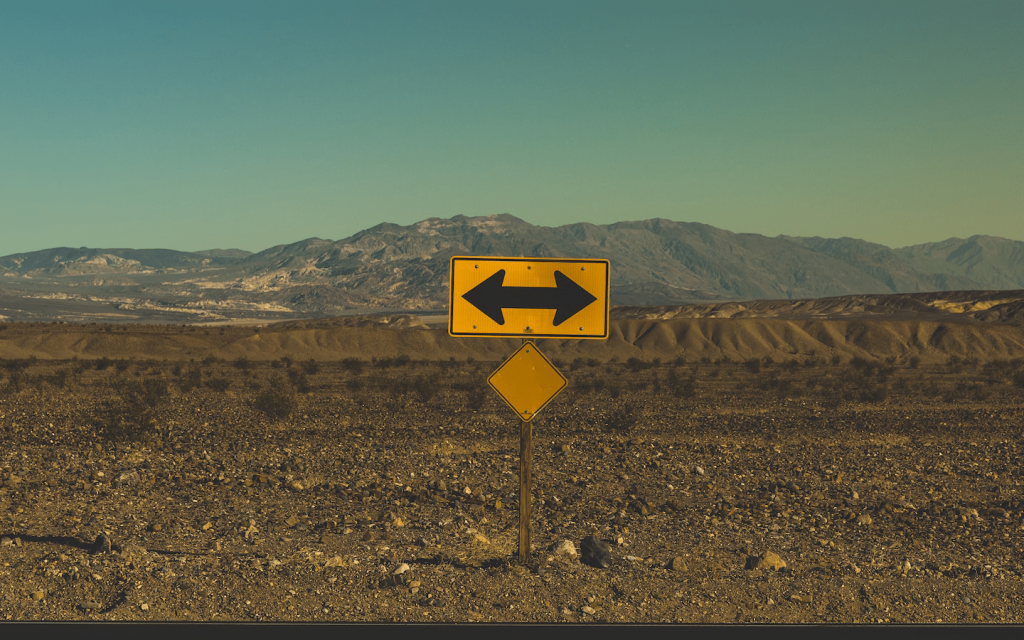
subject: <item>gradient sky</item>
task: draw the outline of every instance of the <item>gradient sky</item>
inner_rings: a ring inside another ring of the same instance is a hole
[[[541,226],[659,218],[702,222],[735,232],[861,238],[895,247],[982,233],[1024,240],[1024,1],[977,2],[837,0],[783,1],[418,0],[320,1],[132,0],[123,2],[0,0],[0,255],[63,246],[199,249],[236,247],[255,251],[313,236],[338,240],[381,222],[408,224],[430,217],[509,213]]]

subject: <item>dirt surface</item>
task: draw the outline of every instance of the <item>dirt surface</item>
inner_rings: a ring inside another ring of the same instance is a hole
[[[519,422],[484,383],[497,362],[271,362],[13,361],[0,364],[0,620],[395,621],[901,623],[1024,622],[1024,575],[1021,444],[1024,427],[1024,370],[1021,360],[976,364],[956,358],[942,365],[859,360],[839,364],[797,356],[790,362],[562,362],[570,386],[535,419],[533,553],[529,566],[516,564]],[[567,539],[578,553],[590,534],[610,545],[610,565],[602,568],[552,546]]]

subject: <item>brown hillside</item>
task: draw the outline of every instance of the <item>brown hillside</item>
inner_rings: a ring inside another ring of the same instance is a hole
[[[923,362],[944,362],[951,356],[986,361],[1024,357],[1024,326],[1015,324],[945,321],[865,319],[692,318],[659,320],[629,318],[613,320],[608,341],[543,340],[539,343],[549,357],[570,360],[581,357],[603,361],[629,358],[698,361],[704,358],[738,360],[769,357],[777,361],[815,358],[848,360],[854,357],[905,361],[915,356]],[[93,359],[102,357],[168,360],[200,360],[209,356],[226,359],[275,360],[283,357],[329,361],[355,357],[365,359],[404,356],[425,360],[468,359],[498,361],[509,355],[520,342],[516,339],[451,338],[442,324],[426,324],[412,317],[389,317],[286,323],[264,327],[130,326],[30,324],[12,323],[0,332],[0,358]]]

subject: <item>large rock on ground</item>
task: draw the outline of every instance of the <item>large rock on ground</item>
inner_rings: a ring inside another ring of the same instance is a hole
[[[746,565],[746,569],[751,570],[772,570],[777,571],[786,568],[786,562],[778,555],[771,551],[766,551],[759,556],[749,556]]]
[[[609,545],[595,536],[591,535],[583,539],[580,546],[580,550],[581,554],[580,559],[584,563],[597,568],[606,568],[610,566],[611,562],[611,558]]]

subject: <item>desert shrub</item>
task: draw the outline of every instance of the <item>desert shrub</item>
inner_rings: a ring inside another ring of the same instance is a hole
[[[357,375],[363,372],[365,365],[365,361],[361,359],[349,357],[342,360],[340,364],[342,369],[352,374]]]
[[[233,361],[234,367],[240,370],[246,370],[250,368],[251,364],[249,360],[244,356],[240,356]]]
[[[197,367],[191,367],[186,371],[182,372],[177,383],[181,392],[186,393],[203,385],[203,375],[201,370]]]
[[[298,404],[296,394],[284,380],[278,376],[268,381],[267,385],[253,398],[253,406],[269,418],[274,419],[283,419],[289,417],[296,411]]]
[[[63,389],[67,387],[69,381],[72,376],[71,370],[67,368],[56,370],[54,373],[47,377],[47,382],[56,388]]]
[[[626,363],[626,367],[631,371],[636,372],[641,371],[648,368],[650,365],[637,357],[630,357]]]
[[[605,421],[605,428],[610,431],[624,433],[629,433],[638,421],[640,416],[635,406],[623,403],[616,407],[608,416]]]
[[[23,389],[25,382],[24,375],[19,369],[9,370],[7,382],[3,389],[4,393],[9,394],[18,393]]]
[[[206,386],[216,392],[223,393],[227,391],[231,386],[231,382],[227,378],[221,377],[216,377],[214,378],[210,378],[205,382]]]
[[[289,369],[288,372],[289,378],[298,393],[307,393],[311,391],[312,387],[305,373],[300,372],[296,369]]]
[[[1024,388],[1024,370],[1015,372],[1011,379],[1015,387]]]
[[[467,399],[466,401],[468,408],[474,411],[480,411],[482,408],[488,396],[488,390],[486,385],[475,385],[467,390]]]
[[[131,363],[130,361],[122,359],[116,361],[115,366],[116,371],[122,373],[126,371],[130,367]]]
[[[755,374],[760,373],[762,367],[762,363],[760,359],[754,358],[750,358],[744,362],[744,366],[750,373]]]
[[[621,386],[617,383],[612,383],[607,386],[608,395],[613,399],[619,398],[622,392]]]
[[[118,385],[118,395],[114,399],[106,401],[93,420],[100,436],[107,440],[116,442],[144,440],[156,430],[155,410],[162,399],[167,393],[167,384],[161,380],[147,379],[144,383],[129,381]]]
[[[833,356],[830,361],[832,365],[837,365],[841,364],[842,360],[841,356],[838,354],[833,355]]]
[[[409,384],[412,391],[419,401],[425,404],[435,397],[439,391],[439,387],[436,379],[428,376],[419,376]]]
[[[920,357],[916,356],[912,356],[908,362],[908,366],[912,369],[917,369],[919,366],[921,361]]]
[[[363,389],[364,383],[362,380],[355,378],[351,378],[344,383],[346,387],[351,393],[356,393]]]
[[[221,360],[213,354],[205,356],[201,362],[205,366],[210,366],[219,362]]]
[[[672,385],[673,393],[677,398],[686,399],[691,399],[697,396],[697,385],[695,376],[691,375],[691,376]]]
[[[308,375],[314,375],[318,373],[320,369],[320,365],[316,360],[312,358],[302,364],[302,370]]]
[[[102,357],[94,361],[94,365],[95,369],[100,371],[105,370],[110,367],[113,363],[108,357]]]

